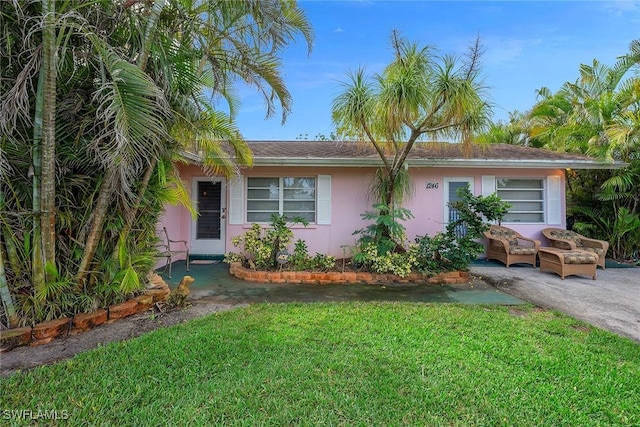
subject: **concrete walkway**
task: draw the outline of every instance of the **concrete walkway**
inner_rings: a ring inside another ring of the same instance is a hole
[[[584,276],[568,276],[563,280],[554,273],[547,272],[541,273],[538,268],[513,265],[509,268],[472,266],[471,273],[502,291],[520,299],[528,301],[542,307],[554,309],[590,324],[640,342],[640,268],[609,268],[605,270],[597,269],[597,280]]]
[[[640,342],[640,268],[617,268],[597,269],[597,280],[584,276],[568,276],[563,280],[555,274],[520,264],[507,268],[495,261],[471,266],[471,273],[476,277],[471,284],[456,286],[403,286],[397,287],[346,285],[303,286],[299,285],[266,285],[242,281],[228,274],[228,265],[221,263],[206,265],[192,264],[190,272],[185,271],[183,262],[176,262],[173,266],[173,279],[166,279],[170,287],[175,288],[184,274],[192,275],[196,280],[192,286],[190,299],[206,302],[226,303],[338,301],[362,300],[381,301],[457,302],[471,304],[503,304],[510,305],[528,302],[547,308],[554,309],[598,327]]]

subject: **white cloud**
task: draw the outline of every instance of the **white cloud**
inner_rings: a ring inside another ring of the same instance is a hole
[[[501,38],[492,37],[487,39],[482,40],[484,51],[483,60],[488,65],[510,65],[517,64],[521,60],[527,49],[541,44],[542,40],[537,38],[535,39],[522,39],[505,37]]]
[[[602,3],[603,9],[607,10],[616,15],[620,15],[625,14],[631,12],[640,12],[640,0],[611,0]]]

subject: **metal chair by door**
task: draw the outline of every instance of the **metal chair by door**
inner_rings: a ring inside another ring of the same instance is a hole
[[[168,277],[172,278],[172,265],[174,256],[185,254],[186,258],[186,270],[189,271],[189,246],[187,241],[183,240],[174,240],[170,239],[167,229],[164,226],[162,232],[164,241],[159,246],[159,254],[158,256],[166,258],[165,271],[168,269]]]

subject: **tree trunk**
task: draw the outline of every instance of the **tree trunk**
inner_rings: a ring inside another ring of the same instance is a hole
[[[56,167],[56,125],[55,121],[56,111],[56,90],[57,68],[56,59],[55,0],[44,0],[42,5],[45,21],[43,36],[43,68],[44,72],[43,85],[42,141],[41,200],[41,215],[40,219],[43,256],[46,264],[55,264],[55,256],[56,233],[55,229],[56,213],[55,199]]]
[[[93,222],[85,243],[83,255],[76,274],[75,280],[78,285],[84,285],[89,272],[89,268],[93,261],[102,234],[102,230],[109,206],[112,199],[116,176],[113,169],[106,169],[103,180],[94,210]]]
[[[6,277],[4,265],[4,252],[1,246],[0,249],[0,300],[4,306],[7,317],[9,327],[12,328],[18,326],[18,319],[15,308]],[[0,211],[4,210],[4,196],[0,188]],[[2,243],[2,225],[0,225],[0,246]]]
[[[44,69],[40,68],[34,120],[34,135],[32,161],[33,174],[32,193],[32,218],[33,224],[31,240],[32,244],[31,282],[36,289],[42,288],[45,283],[45,273],[41,234],[41,174],[42,152],[41,142],[42,138],[43,103]]]
[[[126,239],[129,234],[135,220],[149,183],[154,170],[157,163],[157,159],[152,159],[150,164],[146,170],[139,187],[133,207],[131,210],[125,212],[125,223],[119,238],[118,244],[115,247],[112,256],[113,259],[117,259],[118,253],[118,249],[122,243],[123,245],[122,239]]]

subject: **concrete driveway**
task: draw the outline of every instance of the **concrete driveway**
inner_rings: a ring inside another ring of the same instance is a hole
[[[471,267],[471,274],[480,277],[500,290],[513,296],[543,307],[557,310],[590,324],[640,342],[640,268],[609,268],[605,270],[597,269],[597,280],[584,276],[568,276],[563,280],[554,273],[547,272],[541,273],[538,268],[512,265],[508,268],[491,266],[487,267]]]

